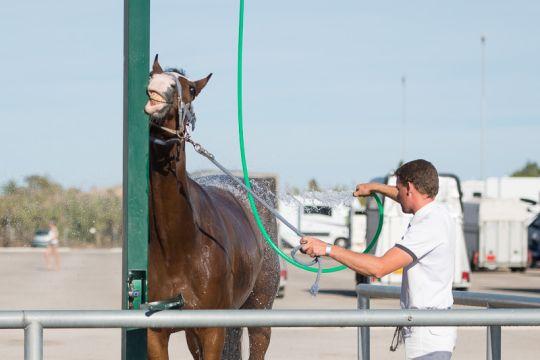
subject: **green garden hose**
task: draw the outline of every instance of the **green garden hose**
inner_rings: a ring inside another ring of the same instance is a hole
[[[243,42],[244,3],[244,0],[240,0],[239,21],[238,51],[237,64],[237,94],[238,120],[239,140],[242,166],[244,182],[247,188],[251,189],[251,185],[249,179],[249,174],[245,154],[245,148],[243,132],[243,117],[242,94],[242,64]],[[307,266],[296,261],[283,252],[272,240],[264,227],[259,215],[253,196],[248,191],[247,195],[249,200],[250,206],[257,224],[263,236],[272,249],[278,253],[282,258],[291,264],[306,271],[316,272],[320,271],[316,268]],[[383,220],[384,215],[382,203],[380,199],[376,194],[372,194],[378,206],[379,220],[377,229],[373,238],[363,253],[369,253],[376,243],[382,230]],[[330,273],[343,270],[348,267],[341,265],[333,267],[322,269],[322,273]]]

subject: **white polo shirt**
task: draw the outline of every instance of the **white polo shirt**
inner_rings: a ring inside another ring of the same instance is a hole
[[[405,235],[394,245],[412,255],[413,262],[403,269],[403,273],[401,289],[401,307],[405,309],[449,309],[453,304],[452,287],[454,272],[455,248],[456,237],[454,221],[444,205],[433,201],[417,211],[411,221]],[[404,334],[407,357],[413,358],[437,351],[448,351],[452,352],[455,345],[457,331],[456,327],[415,327],[404,329]]]

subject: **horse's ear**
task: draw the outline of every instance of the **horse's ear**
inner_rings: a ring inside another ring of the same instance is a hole
[[[211,73],[205,78],[201,79],[194,82],[195,88],[195,96],[197,96],[206,85],[210,79],[212,75],[212,73]]]
[[[160,65],[158,61],[158,54],[156,54],[153,64],[152,69],[153,74],[159,74],[163,73],[163,70]]]

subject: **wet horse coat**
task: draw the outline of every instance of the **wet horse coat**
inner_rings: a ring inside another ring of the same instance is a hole
[[[172,135],[152,125],[150,137],[161,141],[150,141],[150,191],[149,202],[150,224],[148,281],[149,301],[170,299],[181,294],[185,302],[184,309],[268,309],[272,307],[279,283],[279,263],[277,257],[266,244],[245,202],[223,188],[200,185],[189,177],[186,171],[185,141],[171,141]],[[180,74],[164,74],[156,58],[148,89],[149,101],[145,109],[154,124],[173,130],[185,131],[184,119],[179,118],[175,81],[170,80],[171,76],[178,76],[182,91],[182,101],[189,106],[210,77],[192,83]],[[203,359],[240,358],[240,330],[236,329],[209,328],[205,329],[185,329],[188,346],[194,358]],[[168,359],[168,340],[171,333],[182,329],[157,329],[148,331],[148,359]],[[270,328],[249,328],[250,359],[263,359],[270,340]],[[267,230],[273,235],[277,235],[275,220],[266,219]]]

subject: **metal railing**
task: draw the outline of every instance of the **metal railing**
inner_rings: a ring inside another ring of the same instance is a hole
[[[256,327],[261,326],[284,327],[360,327],[363,335],[367,328],[367,338],[362,336],[362,342],[369,339],[369,327],[418,326],[496,326],[521,326],[540,325],[540,309],[488,309],[432,310],[382,310],[351,310],[176,310],[163,311],[150,315],[143,310],[43,310],[21,311],[0,311],[0,329],[24,329],[24,344],[25,360],[41,360],[43,356],[43,331],[47,328],[187,328],[214,327]],[[366,289],[360,288],[365,300]],[[369,341],[368,344],[368,353],[363,359],[369,358]],[[362,305],[369,307],[369,300]],[[359,356],[365,356],[361,351]]]
[[[521,296],[475,292],[453,291],[454,304],[488,308],[483,310],[466,310],[415,310],[425,312],[432,312],[441,319],[436,325],[461,326],[478,326],[479,324],[470,320],[478,320],[475,315],[497,319],[492,315],[499,314],[509,318],[500,318],[501,322],[486,323],[487,329],[487,360],[501,360],[501,326],[515,325],[519,326],[524,324],[515,323],[509,324],[507,320],[511,320],[516,314],[521,313],[540,314],[540,298]],[[400,287],[363,284],[359,284],[356,289],[358,296],[358,311],[367,311],[370,307],[370,298],[400,298]],[[368,325],[358,329],[358,359],[365,360],[370,360],[370,329]],[[464,311],[471,312],[469,317],[458,323],[448,321]],[[540,326],[540,322],[532,321],[527,325]],[[403,325],[396,322],[395,326]],[[405,326],[414,326],[412,323]]]

